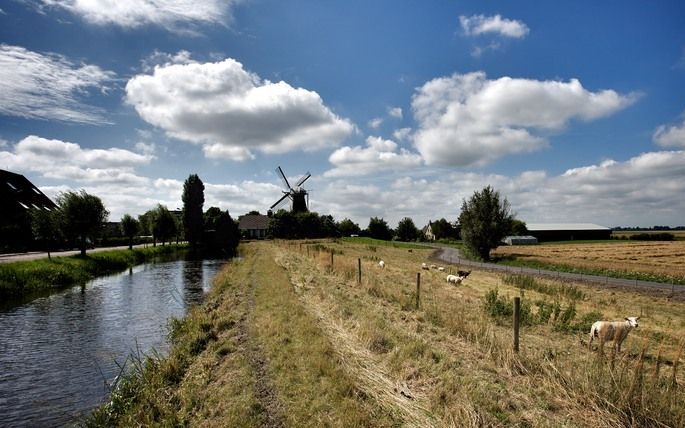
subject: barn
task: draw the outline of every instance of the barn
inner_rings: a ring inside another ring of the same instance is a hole
[[[239,229],[244,237],[251,239],[261,239],[266,237],[270,221],[269,216],[258,214],[248,214],[239,217]]]
[[[534,245],[538,243],[538,239],[533,236],[527,235],[525,236],[508,236],[504,238],[503,242],[508,245]]]
[[[589,223],[556,223],[542,224],[528,223],[526,225],[529,234],[537,238],[539,242],[554,241],[585,240],[608,240],[611,236],[611,229],[607,227]]]

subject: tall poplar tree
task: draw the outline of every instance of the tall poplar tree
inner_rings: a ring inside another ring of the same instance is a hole
[[[202,239],[203,229],[204,184],[197,174],[191,174],[184,183],[182,199],[183,203],[183,225],[186,239],[190,244],[194,248],[198,246]]]

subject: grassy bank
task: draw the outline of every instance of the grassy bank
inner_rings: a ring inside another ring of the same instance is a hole
[[[62,288],[86,282],[98,276],[120,271],[160,255],[172,253],[185,246],[170,245],[127,250],[115,250],[103,252],[95,252],[85,256],[57,257],[28,261],[24,261],[0,264],[0,298],[8,298],[17,297],[39,291]]]
[[[445,271],[420,269],[433,250],[380,246],[336,240],[312,242],[255,242],[241,247],[242,258],[229,263],[215,278],[213,289],[204,306],[193,309],[185,319],[171,322],[172,351],[168,357],[138,361],[116,389],[109,404],[97,410],[87,424],[95,426],[409,426],[642,427],[685,426],[685,414],[682,369],[685,305],[671,300],[578,284],[474,270],[461,286],[446,284],[445,275],[459,266],[443,266]],[[631,332],[619,353],[587,349],[587,329],[593,319],[615,319],[640,315],[640,328]],[[521,332],[521,353],[512,352],[510,308],[512,296],[521,296],[525,319]],[[416,274],[420,273],[420,294],[416,290]],[[378,258],[387,262],[383,270],[378,265]],[[358,280],[359,260],[363,279]]]

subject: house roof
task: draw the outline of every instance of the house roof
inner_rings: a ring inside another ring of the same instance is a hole
[[[56,208],[56,204],[51,200],[25,177],[23,175],[4,170],[0,170],[0,193],[3,203],[17,204],[14,209],[20,208],[25,209],[35,208],[50,209]]]
[[[261,215],[247,214],[239,217],[239,229],[242,230],[267,229],[269,225],[270,219],[267,215]]]
[[[586,230],[610,230],[610,228],[590,223],[531,223],[526,225],[527,231],[563,231]]]

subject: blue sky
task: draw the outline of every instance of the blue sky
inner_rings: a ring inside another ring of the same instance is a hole
[[[23,173],[51,197],[70,189],[83,189],[102,197],[114,221],[126,213],[138,215],[160,202],[171,208],[179,207],[183,180],[195,172],[206,182],[206,205],[228,209],[234,217],[255,209],[263,212],[281,196],[281,183],[274,171],[279,164],[293,181],[309,170],[310,208],[338,219],[349,217],[365,228],[371,215],[385,218],[391,226],[407,215],[420,227],[433,218],[457,219],[463,199],[490,184],[508,199],[519,218],[530,223],[592,222],[608,226],[685,225],[685,20],[685,8],[680,1],[643,2],[619,1],[595,2],[342,1],[184,0],[132,1],[80,0],[7,0],[0,3],[0,168]]]

